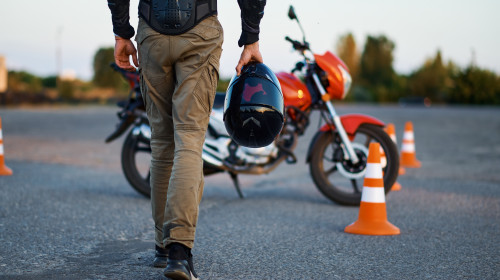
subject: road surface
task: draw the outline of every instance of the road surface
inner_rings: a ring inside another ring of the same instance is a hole
[[[344,228],[357,219],[358,207],[347,207],[334,204],[321,195],[311,179],[305,157],[308,145],[318,125],[314,120],[296,148],[298,163],[294,165],[283,164],[270,174],[259,176],[241,176],[241,182],[246,198],[240,201],[228,175],[222,174],[207,177],[204,196],[201,205],[194,256],[196,270],[203,279],[500,279],[500,109],[480,107],[413,107],[353,105],[337,106],[339,113],[364,113],[395,124],[400,145],[405,121],[412,121],[414,126],[417,158],[423,163],[420,169],[407,169],[407,173],[398,178],[403,190],[389,193],[386,199],[389,221],[401,229],[401,235],[384,237],[351,235],[343,232]],[[115,107],[77,107],[1,109],[6,164],[14,171],[14,175],[0,178],[0,279],[163,279],[162,270],[151,267],[154,252],[153,229],[149,200],[136,193],[128,184],[121,171],[119,155],[123,137],[110,144],[104,144],[104,140],[113,130],[117,121]]]

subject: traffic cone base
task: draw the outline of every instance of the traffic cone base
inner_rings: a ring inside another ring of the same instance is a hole
[[[3,139],[2,130],[1,117],[0,119],[0,176],[5,176],[12,175],[13,173],[11,169],[6,166],[5,167],[4,154]]]
[[[404,175],[406,172],[405,168],[401,166],[399,168],[399,173],[398,171],[399,175]]]
[[[362,200],[360,207],[364,207],[364,211],[360,211],[359,215],[358,220],[345,228],[345,232],[354,234],[371,235],[396,235],[400,234],[400,229],[389,222],[387,219],[386,209],[385,204],[364,202]]]
[[[391,186],[391,191],[400,191],[402,188],[401,184],[397,182],[396,181],[392,187]]]
[[[413,168],[420,168],[421,166],[421,162],[415,158],[415,153],[403,153],[405,152],[401,153],[401,165],[404,165],[404,167]]]
[[[13,174],[12,170],[6,166],[4,165],[2,166],[0,166],[0,176],[9,176]]]

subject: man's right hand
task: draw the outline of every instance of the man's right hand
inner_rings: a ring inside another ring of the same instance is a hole
[[[136,71],[136,67],[140,66],[139,65],[137,57],[137,51],[134,45],[130,39],[126,39],[116,36],[115,37],[115,48],[114,53],[115,63],[121,68],[131,72]],[[133,63],[135,67],[134,66],[130,64],[130,56],[132,56]]]

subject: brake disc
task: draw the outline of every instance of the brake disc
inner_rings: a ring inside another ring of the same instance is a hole
[[[357,164],[353,164],[349,159],[344,159],[336,163],[336,167],[340,174],[347,178],[352,179],[357,179],[362,178],[365,174],[366,168],[366,164],[368,153],[368,148],[359,143],[352,143],[353,149],[358,157],[359,161]]]

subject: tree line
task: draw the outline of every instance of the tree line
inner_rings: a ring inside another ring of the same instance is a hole
[[[452,61],[443,61],[441,51],[437,51],[434,57],[428,59],[417,69],[408,75],[399,74],[395,71],[393,66],[395,43],[384,35],[374,36],[368,36],[362,51],[360,52],[352,34],[348,33],[340,37],[335,46],[335,53],[346,63],[353,78],[353,86],[345,101],[352,102],[395,103],[404,100],[430,101],[434,103],[465,104],[500,105],[500,76],[493,72],[479,67],[472,63],[464,68],[460,67]],[[107,102],[126,97],[128,93],[128,86],[122,77],[109,66],[114,61],[113,54],[113,46],[97,49],[92,61],[94,73],[92,81],[70,80],[59,79],[56,75],[40,77],[25,71],[8,71],[8,89],[6,93],[0,95],[0,104],[36,103],[78,101],[94,101]],[[220,78],[217,91],[225,91],[230,80],[226,78]]]
[[[408,75],[397,74],[393,67],[393,52],[395,48],[395,43],[385,36],[368,36],[362,52],[360,53],[352,34],[348,33],[340,38],[336,45],[336,53],[346,63],[353,77],[353,86],[347,100],[353,101],[376,102],[395,102],[406,99],[429,100],[436,103],[500,105],[500,76],[493,72],[485,69],[481,69],[472,63],[462,69],[452,61],[445,62],[442,58],[442,54],[440,50],[436,52],[435,56],[424,61],[423,65]]]

